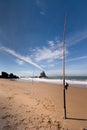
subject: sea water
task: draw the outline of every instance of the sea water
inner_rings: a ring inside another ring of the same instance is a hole
[[[20,78],[19,81],[30,82],[43,82],[57,84],[63,84],[63,81],[62,76],[52,76],[54,77],[40,78],[36,78],[28,77]],[[87,76],[66,76],[65,78],[65,82],[66,82],[70,85],[80,87],[86,87],[87,89]]]

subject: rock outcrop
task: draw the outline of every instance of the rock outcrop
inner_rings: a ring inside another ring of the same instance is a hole
[[[13,79],[15,79],[20,78],[12,73],[8,74],[7,72],[2,72],[0,76],[0,78]]]
[[[43,70],[40,74],[39,78],[47,78],[47,77],[44,71]]]
[[[10,75],[6,72],[2,72],[2,73],[1,77],[4,78],[8,78],[9,76]]]

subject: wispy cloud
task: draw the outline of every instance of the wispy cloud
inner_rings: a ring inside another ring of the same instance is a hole
[[[87,39],[87,31],[82,31],[80,32],[75,33],[75,34],[71,37],[67,39],[66,40],[66,45],[69,46],[75,45],[79,43],[83,40]]]
[[[37,48],[36,53],[37,51],[35,59],[37,61],[47,60],[52,59],[50,60],[55,59],[61,59],[62,55],[62,54],[61,50],[52,50],[48,48],[44,47],[42,49],[38,49]]]
[[[80,56],[82,57],[78,57],[67,60],[67,62],[73,61],[84,60],[82,59],[87,59],[87,56]]]
[[[47,10],[46,5],[46,1],[44,0],[36,0],[36,4],[39,9],[40,9],[40,13],[41,15],[45,15]]]
[[[53,41],[48,41],[48,45],[53,48],[55,46],[55,42]]]
[[[45,12],[41,11],[40,12],[41,15],[45,15]]]
[[[52,41],[48,41],[48,46],[46,46],[48,47],[44,46],[41,48],[36,48],[34,51],[34,57],[37,62],[45,60],[49,62],[49,60],[52,61],[58,59],[62,59],[62,51],[61,47],[57,46],[60,45],[55,43]]]
[[[19,54],[15,51],[6,47],[0,47],[0,51],[1,50],[5,52],[18,58],[23,61],[28,63],[36,67],[41,70],[43,70],[43,68],[31,60],[31,58],[24,56],[23,56]]]
[[[24,63],[22,60],[18,59],[16,59],[16,61],[19,65],[23,65]]]

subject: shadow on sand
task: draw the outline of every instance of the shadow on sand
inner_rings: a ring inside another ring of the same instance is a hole
[[[76,120],[83,121],[87,121],[87,119],[79,118],[74,118],[66,117],[67,120]]]

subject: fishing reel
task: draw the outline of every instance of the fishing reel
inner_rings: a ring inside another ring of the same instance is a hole
[[[66,81],[65,87],[66,91],[68,89],[69,85]]]

